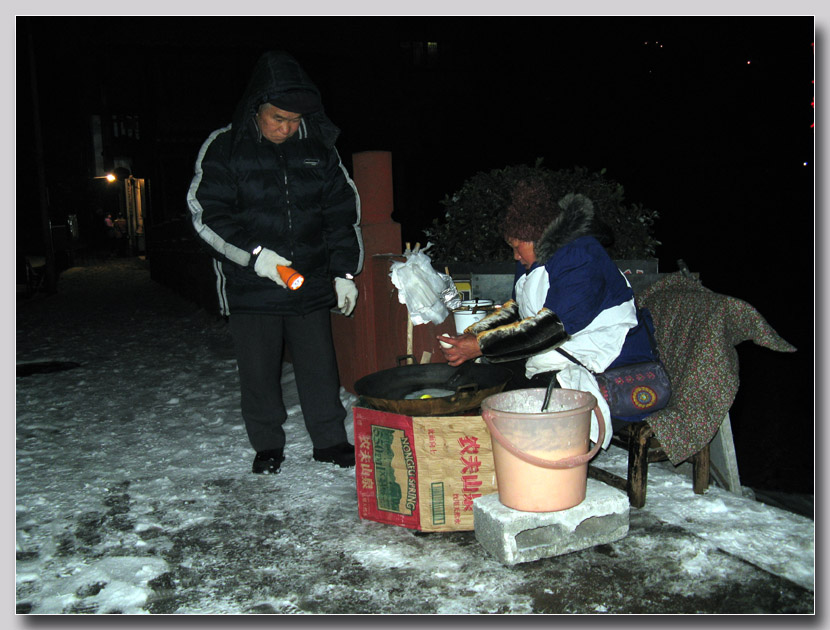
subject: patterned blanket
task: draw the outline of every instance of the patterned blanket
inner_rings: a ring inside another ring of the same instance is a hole
[[[686,276],[679,272],[661,279],[639,293],[637,300],[640,306],[648,308],[653,316],[660,353],[672,379],[672,399],[667,407],[645,418],[673,464],[679,464],[703,448],[715,435],[733,402],[739,386],[738,356],[735,346],[744,341],[751,340],[758,345],[780,352],[793,352],[797,349],[780,337],[755,308],[740,299],[718,294],[702,286],[696,275]]]

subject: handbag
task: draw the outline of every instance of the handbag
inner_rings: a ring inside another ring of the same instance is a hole
[[[670,377],[663,363],[659,360],[635,363],[612,368],[600,373],[596,373],[585,366],[574,357],[560,348],[555,349],[573,362],[588,370],[596,378],[599,388],[609,407],[612,417],[621,418],[649,413],[660,410],[668,405],[672,393]]]

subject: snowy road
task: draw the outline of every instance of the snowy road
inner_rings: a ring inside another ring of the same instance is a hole
[[[478,544],[473,533],[426,534],[358,519],[354,471],[314,462],[288,365],[283,381],[291,403],[285,464],[279,476],[251,475],[252,454],[240,419],[236,368],[226,324],[150,280],[145,262],[122,259],[63,272],[57,293],[17,304],[17,362],[75,361],[79,368],[17,378],[16,405],[17,611],[22,613],[229,614],[254,613],[310,614],[437,613],[813,613],[814,525],[810,519],[712,488],[703,497],[692,494],[688,480],[652,464],[646,508],[631,511],[629,535],[614,543],[509,568],[500,564]],[[600,466],[624,470],[625,455],[615,448],[600,455]],[[349,409],[357,400],[343,389],[341,396]]]

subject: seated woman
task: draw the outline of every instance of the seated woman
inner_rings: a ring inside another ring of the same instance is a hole
[[[581,195],[570,194],[556,203],[541,180],[530,179],[517,184],[501,227],[502,233],[513,252],[517,267],[512,299],[483,319],[467,328],[462,336],[439,339],[449,346],[441,349],[450,365],[456,366],[479,357],[494,363],[521,361],[524,369],[519,381],[508,384],[509,389],[547,386],[554,377],[560,387],[591,392],[597,399],[606,422],[605,448],[610,444],[612,429],[610,412],[592,373],[557,351],[560,347],[589,369],[599,374],[610,367],[655,359],[650,332],[653,328],[649,312],[636,309],[632,288],[597,238],[599,224],[594,218],[593,202]],[[598,424],[595,416],[592,420],[591,439],[598,439]],[[643,418],[638,416],[621,419],[632,423]]]

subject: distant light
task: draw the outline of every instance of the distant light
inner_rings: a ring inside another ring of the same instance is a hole
[[[747,65],[751,65],[751,61],[749,59],[746,63]]]
[[[804,163],[803,161],[803,166],[808,166],[809,164],[809,162],[805,161]]]
[[[114,174],[110,173],[109,173],[104,177],[106,178],[108,182],[112,183],[112,182],[116,181],[116,177]]]

